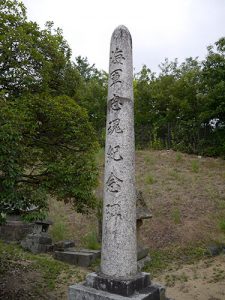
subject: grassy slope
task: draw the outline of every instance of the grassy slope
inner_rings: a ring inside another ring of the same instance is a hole
[[[141,234],[142,242],[150,248],[152,256],[162,253],[165,257],[165,252],[172,253],[171,257],[175,257],[175,252],[179,255],[180,252],[191,253],[191,257],[196,255],[194,253],[196,248],[198,254],[207,245],[211,243],[225,243],[225,161],[219,158],[208,158],[185,154],[177,152],[164,150],[160,151],[147,150],[149,151],[136,151],[136,179],[137,189],[142,191],[146,202],[153,215],[152,219],[144,221]],[[73,212],[70,207],[51,200],[51,217],[55,223],[52,228],[52,232],[54,239],[69,238],[73,238],[82,244],[85,235],[90,233],[97,232],[97,220],[93,212],[87,217]],[[100,177],[99,186],[96,192],[97,196],[101,199],[102,195],[103,169],[104,167],[104,154],[102,150],[97,156],[100,172]]]
[[[182,268],[183,264],[195,262],[204,257],[205,245],[213,241],[220,242],[225,242],[225,161],[220,159],[203,158],[165,150],[163,151],[136,151],[136,173],[137,189],[142,191],[146,202],[153,215],[153,219],[145,221],[142,230],[142,239],[145,245],[149,246],[152,262],[146,269],[156,276],[171,268]],[[55,261],[48,255],[31,255],[14,246],[0,244],[1,274],[0,287],[8,286],[8,291],[15,291],[17,299],[66,299],[66,292],[68,284],[82,280],[86,271]],[[91,233],[91,239],[93,239],[93,232],[97,230],[97,220],[93,211],[88,217],[74,213],[70,206],[50,199],[50,216],[54,223],[51,230],[52,237],[56,240],[71,238],[76,240],[78,245],[82,246],[85,241],[84,236]],[[176,286],[173,278],[182,283],[186,280],[184,275],[168,273],[158,279],[166,284]],[[101,179],[103,172],[103,151],[97,155]],[[96,193],[100,198],[102,194],[102,178]]]
[[[25,300],[32,299],[38,300],[39,299],[66,299],[68,285],[78,282],[83,280],[87,271],[83,270],[80,268],[63,263],[55,260],[48,254],[35,255],[24,251],[17,245],[13,244],[5,244],[0,241],[0,299],[8,300],[9,299]]]
[[[143,230],[143,239],[148,246],[153,249],[162,248],[176,244],[182,246],[215,240],[220,241],[224,240],[223,228],[222,224],[225,219],[225,161],[218,159],[197,157],[179,153],[172,151],[138,151],[137,156],[137,187],[143,191],[147,205],[152,209],[153,217],[151,221],[146,221]]]

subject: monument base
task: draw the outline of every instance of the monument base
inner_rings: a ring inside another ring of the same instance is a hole
[[[150,285],[150,277],[148,273],[146,273],[142,272],[137,274],[133,277],[129,279],[125,279],[123,278],[117,279],[110,277],[107,276],[103,274],[91,273],[87,275],[86,280],[86,285],[95,289],[100,290],[119,295],[128,297],[135,293],[135,291],[139,291],[142,290]]]
[[[169,300],[165,295],[165,288],[160,285],[151,283],[149,274],[144,272],[137,274],[134,278],[127,280],[119,279],[115,279],[105,276],[101,274],[93,273],[87,274],[86,281],[80,284],[76,284],[69,287],[69,300],[126,300],[130,299],[135,300]]]
[[[170,300],[165,297],[165,288],[157,284],[152,284],[150,285],[146,288],[136,293],[129,297],[119,295],[110,293],[105,291],[99,290],[86,286],[85,283],[83,284],[76,284],[69,287],[69,300],[129,300],[127,299],[136,300]]]

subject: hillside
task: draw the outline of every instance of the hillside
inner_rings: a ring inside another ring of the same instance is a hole
[[[151,272],[154,279],[168,286],[167,294],[175,299],[190,300],[194,299],[203,300],[222,300],[225,294],[225,259],[224,254],[210,258],[205,254],[208,245],[225,243],[225,161],[219,158],[200,157],[172,151],[145,150],[136,152],[136,175],[137,189],[142,191],[146,203],[153,215],[152,219],[145,221],[142,227],[142,242],[150,248],[151,263],[146,267],[146,271]],[[73,267],[53,261],[49,255],[30,255],[17,248],[0,244],[1,274],[0,286],[3,290],[0,299],[66,299],[67,286],[73,282],[82,280],[89,270]],[[96,246],[97,242],[96,237],[98,221],[95,212],[91,212],[88,216],[75,213],[69,205],[50,199],[50,210],[49,214],[54,223],[51,229],[51,234],[54,240],[75,239],[77,246]],[[103,158],[103,150],[97,156],[100,173],[99,186],[95,194],[101,199],[102,191],[102,179],[104,163]]]
[[[146,220],[142,228],[142,238],[144,243],[152,249],[160,249],[175,245],[184,246],[192,244],[209,243],[213,241],[221,242],[224,240],[225,222],[225,161],[219,158],[200,157],[173,151],[165,151],[148,150],[136,152],[136,178],[137,190],[142,191],[146,203],[151,211],[153,216],[151,220]],[[50,200],[50,215],[55,223],[52,229],[57,235],[57,227],[61,224],[64,230],[65,237],[80,240],[81,236],[91,231],[97,230],[97,221],[94,214],[91,213],[88,218],[84,215],[78,214],[74,214],[70,207],[58,202]],[[102,150],[97,156],[100,172],[99,186],[96,193],[99,198],[102,198],[103,167],[104,163]]]

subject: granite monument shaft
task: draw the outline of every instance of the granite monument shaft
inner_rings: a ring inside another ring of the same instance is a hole
[[[136,227],[136,199],[135,176],[135,145],[134,141],[133,80],[132,45],[131,35],[125,26],[118,26],[112,34],[110,49],[109,72],[107,107],[106,140],[105,161],[104,198],[103,219],[103,235],[102,248],[101,271],[102,274],[116,278],[130,278],[137,273]]]

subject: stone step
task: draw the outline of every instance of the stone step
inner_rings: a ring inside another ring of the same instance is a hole
[[[87,249],[77,250],[72,248],[65,251],[55,251],[54,253],[54,257],[55,259],[69,263],[69,264],[78,265],[82,267],[86,267],[90,266],[91,263],[98,258],[100,258],[100,250],[91,250]]]

